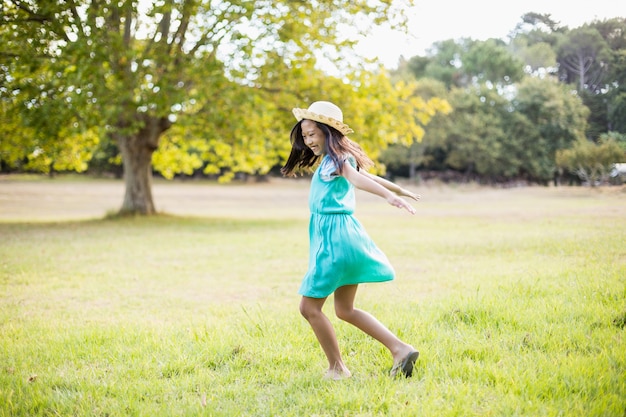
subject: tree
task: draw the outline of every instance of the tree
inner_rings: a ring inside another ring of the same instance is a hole
[[[446,147],[446,157],[445,162],[447,166],[462,172],[469,178],[476,176],[494,181],[498,181],[513,178],[519,174],[524,161],[514,149],[519,142],[519,137],[511,136],[509,130],[515,126],[517,114],[510,112],[510,102],[494,90],[481,85],[474,90],[466,90],[456,89],[451,92],[450,101],[454,111],[445,122],[447,126]]]
[[[573,147],[557,151],[556,158],[556,163],[559,168],[566,170],[576,175],[585,183],[592,186],[602,183],[607,183],[613,166],[618,163],[626,159],[626,153],[622,147],[614,140],[608,139],[601,140],[598,144],[583,138],[578,140]]]
[[[613,54],[613,59],[609,68],[610,75],[606,78],[609,80],[606,97],[606,108],[605,112],[607,121],[603,131],[615,131],[626,133],[626,18],[616,18],[598,22],[596,22],[592,25],[598,30],[609,45]]]
[[[526,72],[533,75],[542,77],[557,72],[557,59],[555,47],[561,37],[564,30],[548,15],[533,13],[526,13],[521,17],[521,21],[516,27],[510,36],[509,49],[511,53],[523,62]]]
[[[545,42],[545,36],[558,31],[561,30],[559,23],[553,20],[550,14],[542,14],[534,12],[528,12],[521,16],[521,22],[519,22],[513,32],[517,34],[523,33],[533,40],[531,43],[541,43]]]
[[[612,95],[612,99],[608,110],[609,126],[616,131],[621,132],[626,132],[626,86],[621,88],[625,91],[616,90]]]
[[[216,130],[226,136],[254,142],[254,135],[240,136],[248,128],[238,110],[243,88],[253,87],[265,67],[277,63],[296,71],[300,63],[316,61],[312,51],[322,50],[335,55],[353,41],[339,37],[339,30],[349,24],[359,33],[367,30],[369,25],[387,20],[402,25],[404,20],[401,8],[394,8],[391,0],[360,2],[323,0],[314,3],[287,1],[254,1],[164,0],[147,3],[128,0],[66,0],[62,1],[4,0],[0,32],[3,75],[0,92],[3,105],[17,111],[20,116],[11,120],[32,126],[40,140],[40,155],[52,155],[55,144],[70,132],[82,132],[92,128],[120,148],[126,189],[121,212],[151,214],[155,212],[151,189],[152,159],[164,134],[188,115],[208,115]],[[203,145],[195,154],[210,172],[217,167],[211,162],[219,158],[222,138],[216,135],[199,142]],[[242,109],[260,115],[272,106],[258,94],[255,99],[242,105]],[[156,165],[166,172],[168,149],[164,149]],[[170,144],[190,139],[179,130]],[[240,116],[233,129],[226,129],[226,119]],[[199,161],[192,158],[182,164],[197,166]],[[262,147],[262,141],[249,146]]]
[[[97,126],[86,123],[84,116],[76,112],[79,94],[75,86],[66,84],[62,80],[74,67],[56,53],[55,47],[38,38],[37,34],[44,34],[62,29],[62,22],[45,18],[44,14],[53,4],[42,3],[41,10],[33,12],[28,5],[20,2],[16,4],[3,1],[0,17],[0,98],[2,114],[0,126],[0,158],[9,168],[18,167],[52,173],[56,170],[68,170],[85,171],[85,160],[89,158],[98,141],[99,130]],[[60,38],[55,41],[60,44],[66,42],[66,38]]]
[[[589,111],[583,104],[579,97],[565,86],[550,79],[543,79],[528,78],[519,85],[517,94],[513,101],[514,109],[525,117],[535,129],[533,134],[525,138],[524,147],[529,154],[525,162],[525,166],[529,176],[542,182],[546,182],[553,178],[555,171],[555,155],[558,150],[569,148],[571,144],[584,137],[587,116]]]
[[[515,55],[524,63],[528,73],[538,76],[542,76],[556,73],[557,69],[556,53],[554,50],[548,43],[544,42],[535,43],[531,45],[527,44],[525,39],[521,38],[515,38],[512,43]]]
[[[462,57],[470,41],[466,39],[459,40],[461,41],[448,40],[436,42],[429,51],[428,62],[424,64],[419,57],[411,58],[409,62],[409,69],[413,70],[416,78],[432,78],[441,81],[449,88],[455,85],[459,87],[468,85],[470,81],[462,69]]]
[[[412,95],[419,97],[422,103],[430,104],[426,119],[420,122],[421,131],[414,139],[407,142],[395,142],[381,152],[380,160],[393,175],[407,176],[412,180],[417,179],[417,170],[419,166],[425,166],[429,161],[426,151],[429,145],[427,138],[432,136],[432,123],[447,116],[453,110],[446,98],[447,90],[444,84],[433,79],[425,78],[415,81],[407,67],[399,68],[392,73],[392,80],[397,79],[396,83],[402,82],[406,85],[411,85],[413,90]]]
[[[572,30],[563,37],[558,48],[558,59],[562,79],[568,83],[577,82],[578,91],[582,91],[587,90],[595,93],[599,91],[605,86],[611,57],[610,49],[606,42],[602,37],[598,30],[588,25],[583,26]]]
[[[626,42],[626,18],[613,18],[600,21],[596,20],[574,29],[559,26],[547,16],[529,13],[521,17],[523,22],[519,24],[511,37],[510,46],[516,55],[526,62],[527,72],[535,76],[543,77],[547,75],[558,74],[560,80],[575,87],[584,103],[590,110],[586,134],[589,139],[597,138],[600,134],[609,130],[619,130],[618,126],[623,125],[620,95],[624,88],[625,60],[623,59]]]
[[[483,83],[487,82],[499,86],[509,85],[516,82],[520,81],[524,75],[522,62],[509,52],[503,41],[492,39],[484,41],[476,41],[471,43],[469,48],[465,54],[461,57],[463,71],[476,83]]]
[[[496,40],[474,41],[467,39],[436,42],[426,56],[412,57],[401,65],[393,76],[404,80],[410,72],[420,81],[430,77],[445,83],[450,93],[444,96],[455,110],[449,117],[436,119],[428,128],[418,154],[420,162],[424,168],[442,170],[449,168],[486,180],[521,178],[541,183],[550,181],[558,168],[555,163],[556,152],[568,148],[582,137],[597,138],[609,130],[623,132],[626,125],[626,95],[624,91],[626,72],[626,19],[620,18],[592,22],[574,30],[561,26],[547,15],[527,13],[512,34],[508,45]],[[408,161],[410,149],[404,149],[404,164]],[[400,161],[402,150],[394,149],[396,160]]]

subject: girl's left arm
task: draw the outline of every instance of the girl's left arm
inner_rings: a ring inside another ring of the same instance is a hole
[[[384,187],[389,190],[401,196],[404,196],[412,199],[416,201],[420,200],[420,195],[414,193],[408,190],[403,188],[396,184],[383,178],[369,173],[364,171],[358,171],[360,174],[370,178],[371,179]]]
[[[403,208],[410,212],[411,214],[415,214],[415,208],[412,206],[402,198],[380,183],[371,178],[370,174],[366,175],[358,171],[348,163],[345,163],[341,175],[344,177],[357,188],[379,196],[387,200],[388,203],[396,207]]]

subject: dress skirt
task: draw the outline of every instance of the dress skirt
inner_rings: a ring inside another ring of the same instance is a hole
[[[379,249],[353,214],[355,202],[353,186],[343,177],[328,175],[334,171],[330,159],[326,156],[313,176],[309,198],[311,213],[309,228],[309,237],[310,241],[308,269],[302,281],[299,294],[310,298],[325,298],[341,286],[365,283],[390,281],[394,279],[395,273],[386,255]],[[351,159],[348,163],[355,163]]]

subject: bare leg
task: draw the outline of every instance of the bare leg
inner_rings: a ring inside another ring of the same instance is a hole
[[[415,350],[412,346],[402,341],[385,326],[370,314],[364,311],[354,308],[354,301],[358,285],[349,285],[338,288],[335,292],[334,297],[335,309],[337,317],[353,325],[380,342],[391,352],[394,361],[394,365],[400,362],[410,353]]]
[[[331,323],[321,310],[327,298],[320,299],[307,297],[302,297],[300,305],[300,311],[303,316],[310,324],[328,360],[329,367],[325,377],[333,379],[340,379],[350,377],[351,373],[345,365],[342,360],[335,332]]]

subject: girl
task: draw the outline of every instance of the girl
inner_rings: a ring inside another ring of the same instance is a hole
[[[386,256],[380,251],[354,216],[355,198],[354,187],[380,196],[394,206],[405,209],[414,215],[415,209],[400,196],[405,196],[417,201],[419,196],[393,183],[364,171],[374,163],[357,144],[346,137],[352,130],[344,123],[341,109],[332,103],[325,101],[314,102],[308,109],[293,108],[293,113],[298,121],[291,131],[291,154],[281,171],[284,176],[294,176],[299,169],[311,167],[321,158],[321,162],[313,175],[309,197],[311,215],[309,227],[310,245],[309,267],[299,290],[301,296],[300,311],[311,326],[327,358],[329,366],[324,377],[337,380],[350,377],[351,373],[342,360],[334,329],[330,321],[321,311],[329,294],[334,294],[334,306],[337,317],[355,326],[380,342],[389,350],[393,358],[392,376],[399,374],[410,377],[419,354],[412,346],[402,341],[374,317],[366,312],[353,307],[358,284],[368,282],[381,282],[393,280],[395,273]]]

